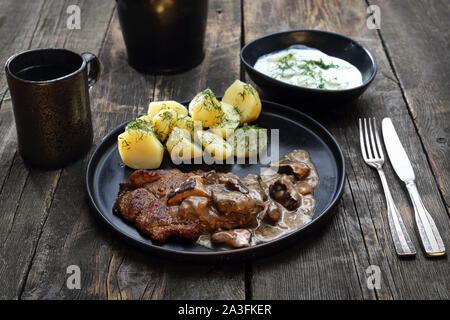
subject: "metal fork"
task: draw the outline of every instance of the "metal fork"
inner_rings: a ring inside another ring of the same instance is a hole
[[[376,169],[380,177],[386,198],[388,219],[391,233],[395,248],[398,256],[404,257],[407,256],[413,256],[416,254],[416,250],[410,239],[398,210],[395,205],[382,167],[384,163],[384,156],[376,124],[375,118],[363,119],[359,118],[359,126],[361,150],[365,163]]]

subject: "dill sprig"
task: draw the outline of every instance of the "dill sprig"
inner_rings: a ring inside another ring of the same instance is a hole
[[[217,110],[221,110],[221,108],[220,104],[217,99],[213,91],[209,88],[207,88],[200,93],[200,95],[204,97],[203,104],[203,106],[209,108],[211,107]]]
[[[153,126],[152,123],[143,119],[138,118],[136,119],[131,121],[126,125],[125,129],[126,131],[131,130],[139,130],[147,132],[153,132],[152,127]]]
[[[310,65],[314,65],[319,67],[325,70],[327,70],[331,68],[338,68],[339,66],[331,62],[330,64],[326,64],[321,57],[319,60],[303,60],[303,62]]]

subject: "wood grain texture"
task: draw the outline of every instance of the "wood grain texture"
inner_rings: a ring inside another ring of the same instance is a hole
[[[447,207],[447,211],[450,211],[450,183],[448,176],[450,169],[450,91],[448,85],[450,81],[450,67],[448,54],[450,47],[450,3],[446,1],[410,1],[406,4],[398,1],[384,1],[370,0],[370,4],[379,5],[381,12],[381,27],[380,32],[391,61],[396,71],[396,77],[399,81],[425,150]]]
[[[342,147],[346,161],[347,175],[342,199],[334,210],[334,216],[318,232],[280,253],[243,265],[194,265],[163,260],[126,244],[94,217],[85,194],[84,176],[87,157],[58,171],[42,171],[28,168],[16,150],[16,133],[4,75],[0,77],[0,260],[0,299],[273,299],[449,299],[450,285],[449,257],[428,260],[421,250],[407,193],[387,160],[385,170],[394,198],[418,252],[416,259],[401,260],[396,257],[390,236],[383,192],[376,172],[364,163],[360,154],[357,121],[358,117],[391,117],[413,165],[424,202],[440,229],[446,246],[450,249],[449,212],[449,120],[448,66],[449,4],[443,0],[402,2],[371,0],[210,0],[206,57],[201,65],[183,74],[157,77],[139,74],[128,66],[117,16],[113,14],[115,2],[110,0],[2,0],[0,4],[0,56],[4,61],[15,52],[32,47],[63,46],[77,52],[90,51],[99,55],[104,66],[101,80],[90,90],[96,143],[115,126],[145,112],[149,101],[171,98],[181,100],[192,98],[196,92],[209,86],[219,95],[240,74],[239,51],[241,44],[263,34],[294,28],[314,28],[344,33],[366,44],[374,53],[379,69],[376,79],[366,93],[357,101],[327,110],[308,111],[333,133]],[[366,4],[378,4],[381,9],[381,28],[378,32],[366,28]],[[66,7],[77,3],[81,9],[81,30],[67,30],[66,25]],[[381,270],[381,290],[369,290],[366,284],[366,267],[377,264]],[[81,270],[81,290],[68,290],[66,268],[77,264]],[[291,105],[301,107],[301,100]]]
[[[2,184],[0,196],[2,203],[0,214],[3,222],[0,228],[2,244],[0,248],[0,256],[3,262],[0,268],[0,298],[19,298],[22,291],[43,226],[46,221],[55,190],[62,170],[44,171],[29,168],[16,151],[16,137],[12,111],[11,100],[2,102],[0,131],[6,133],[0,136],[0,148],[1,152],[0,163],[2,169],[0,176]],[[44,1],[39,8],[34,8],[36,12],[28,13],[27,9],[22,8],[23,1],[17,1],[12,5],[15,10],[10,14],[17,17],[30,14],[35,24],[32,35],[28,38],[29,27],[28,23],[23,24],[23,30],[17,30],[19,40],[22,44],[22,49],[40,47],[66,46],[76,52],[91,51],[95,53],[99,51],[114,5],[105,3],[97,6],[92,6],[92,2],[82,1],[77,2],[65,1]],[[68,30],[66,26],[66,9],[69,4],[78,4],[85,18],[91,21],[87,33],[82,30]],[[21,19],[17,18],[15,24],[19,27]],[[0,33],[11,31],[2,28]],[[89,37],[90,41],[85,41],[84,37]],[[91,30],[99,32],[94,35]]]
[[[9,57],[15,53],[29,48],[31,40],[32,40],[36,30],[36,28],[45,0],[28,1],[26,0],[5,0],[0,2],[0,48],[1,66],[5,63]],[[0,75],[0,97],[3,97],[7,89],[7,85],[3,67],[1,68]]]
[[[84,190],[83,172],[86,161],[76,163],[63,170],[28,279],[22,299],[46,298],[113,299],[243,299],[245,294],[244,265],[217,266],[213,265],[195,265],[166,261],[127,245],[95,219],[84,192],[71,193],[72,190]],[[101,80],[91,91],[96,143],[115,126],[144,112],[150,100],[171,98],[179,100],[190,98],[208,85],[219,90],[225,90],[225,80],[229,84],[239,73],[238,55],[240,44],[240,7],[233,1],[211,1],[208,20],[207,57],[201,66],[182,74],[164,77],[145,76],[136,72],[127,65],[124,46],[117,16],[113,18],[100,57],[104,65],[104,73]],[[82,277],[80,290],[69,290],[66,286],[66,267],[73,264],[80,266]],[[218,35],[225,29],[235,37],[233,41],[221,45]],[[218,70],[222,76],[208,79],[208,74],[213,74]],[[222,66],[218,65],[219,60],[226,63]]]
[[[346,34],[364,43],[374,52],[379,68],[378,75],[368,91],[358,100],[345,106],[331,108],[325,112],[307,110],[328,128],[339,141],[346,159],[347,179],[343,197],[330,231],[311,243],[311,247],[301,250],[302,243],[290,252],[282,253],[288,257],[286,264],[280,269],[273,267],[278,263],[277,258],[271,257],[254,264],[250,291],[253,298],[320,298],[329,297],[344,298],[357,295],[371,299],[438,298],[447,299],[449,290],[448,257],[438,260],[426,259],[420,249],[418,239],[415,235],[412,209],[404,189],[387,162],[386,170],[391,190],[407,227],[419,251],[415,260],[399,260],[395,254],[390,236],[382,188],[375,171],[365,165],[360,154],[357,121],[358,117],[376,117],[379,121],[387,115],[392,118],[412,160],[418,178],[422,183],[421,189],[425,204],[433,212],[448,248],[450,240],[445,228],[448,224],[445,208],[433,179],[431,171],[403,97],[401,89],[396,81],[377,32],[366,27],[366,2],[357,0],[335,1],[244,1],[244,30],[246,42],[262,34],[294,28],[310,28],[327,30]],[[365,269],[370,265],[378,265],[382,273],[381,289],[374,292],[367,289]],[[279,281],[288,270],[297,277],[289,277],[290,283]],[[333,261],[327,269],[315,263],[319,256],[324,266],[329,261]],[[290,104],[301,108],[301,100]],[[423,281],[410,281],[415,278],[427,279]],[[359,292],[353,290],[359,286]]]
[[[16,153],[16,146],[17,142],[16,133],[13,116],[11,102],[10,100],[8,101],[0,101],[0,135],[1,139],[0,148],[0,193],[1,193],[6,179],[9,174],[13,164],[13,160]]]

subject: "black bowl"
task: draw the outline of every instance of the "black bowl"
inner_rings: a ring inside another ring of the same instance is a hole
[[[368,48],[355,40],[343,35],[325,31],[315,30],[289,30],[270,34],[258,38],[250,42],[243,47],[240,54],[241,59],[250,77],[254,82],[263,91],[264,97],[268,96],[277,101],[294,101],[298,104],[317,104],[334,105],[338,103],[348,102],[357,98],[363,93],[375,77],[377,70],[375,58]],[[317,49],[327,54],[344,60],[352,64],[362,73],[363,85],[349,89],[337,90],[332,90],[308,88],[290,84],[277,80],[258,71],[253,68],[257,60],[260,56],[285,49],[294,44],[300,44]]]

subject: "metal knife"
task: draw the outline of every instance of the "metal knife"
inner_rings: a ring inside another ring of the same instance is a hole
[[[399,178],[405,183],[414,207],[415,214],[415,218],[418,230],[426,255],[430,257],[444,255],[446,252],[445,246],[434,221],[426,209],[421,199],[415,183],[415,175],[412,166],[404,149],[400,141],[392,122],[391,118],[384,118],[382,122],[382,132],[385,146],[391,163]]]

